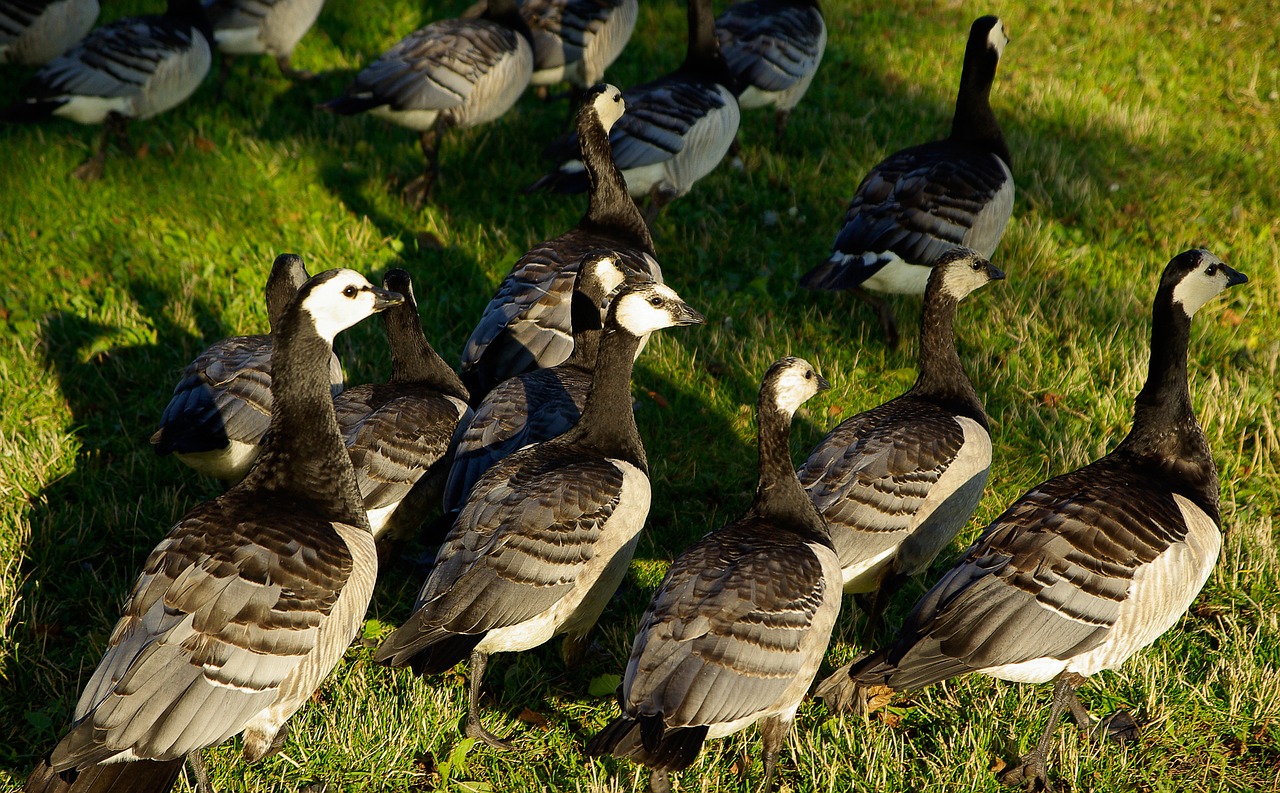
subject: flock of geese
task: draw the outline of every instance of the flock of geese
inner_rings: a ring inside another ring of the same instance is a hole
[[[646,216],[690,190],[734,145],[740,108],[774,107],[779,134],[818,69],[827,37],[817,0],[747,0],[713,19],[709,0],[690,0],[688,57],[676,72],[624,92],[598,81],[633,33],[637,0],[487,0],[457,19],[434,22],[402,39],[323,107],[335,113],[369,113],[417,131],[428,166],[406,197],[426,201],[435,177],[439,132],[494,120],[529,86],[571,82],[581,100],[574,133],[547,149],[557,165],[532,188],[589,192],[589,209],[577,226],[532,248],[514,266],[479,319],[456,372],[425,339],[409,273],[393,268],[378,288],[350,269],[308,275],[300,256],[279,255],[265,285],[270,334],[223,339],[185,369],[151,444],[230,488],[184,515],[149,556],[65,735],[30,775],[26,791],[168,790],[189,761],[199,790],[210,790],[199,751],[239,734],[248,763],[280,749],[290,720],[338,662],[362,624],[388,542],[413,535],[439,510],[439,553],[407,620],[377,647],[374,660],[430,676],[469,660],[468,735],[501,750],[513,745],[482,726],[480,694],[489,655],[533,649],[563,635],[565,658],[574,659],[625,576],[652,501],[649,463],[632,411],[631,370],[650,333],[706,321],[664,282]],[[835,426],[796,469],[788,448],[793,413],[828,384],[807,360],[783,357],[765,372],[758,397],[759,471],[755,496],[745,515],[702,538],[673,562],[641,620],[617,695],[618,713],[584,748],[648,766],[654,792],[695,761],[705,742],[760,724],[766,790],[772,787],[782,743],[821,666],[845,593],[857,596],[874,638],[884,604],[905,579],[923,573],[970,519],[982,497],[993,454],[986,412],[956,352],[953,326],[960,301],[1005,275],[990,262],[1014,204],[1011,159],[988,98],[1007,35],[995,16],[972,23],[950,135],[891,155],[861,181],[829,259],[803,278],[808,288],[852,290],[876,305],[890,344],[898,333],[886,303],[866,292],[923,293],[918,379],[906,393]],[[1017,682],[1055,683],[1045,733],[1004,781],[1051,789],[1046,760],[1063,710],[1092,735],[1122,739],[1137,731],[1123,711],[1097,725],[1074,693],[1089,675],[1118,666],[1176,623],[1207,580],[1221,547],[1217,473],[1187,390],[1187,349],[1192,318],[1212,297],[1248,279],[1205,250],[1186,250],[1167,263],[1154,296],[1149,372],[1127,437],[1101,460],[1038,485],[1006,508],[913,608],[893,640],[832,673],[815,690],[833,712],[866,709],[870,693],[911,690],[973,672]],[[77,176],[100,174],[108,139],[187,98],[208,71],[214,46],[229,54],[270,54],[292,78],[291,50],[320,13],[323,0],[171,0],[165,15],[121,20],[92,31],[97,0],[0,0],[0,60],[45,63],[5,118],[24,121],[52,115],[107,126],[103,145]],[[346,388],[332,344],[337,333],[381,312],[393,367],[387,382]]]

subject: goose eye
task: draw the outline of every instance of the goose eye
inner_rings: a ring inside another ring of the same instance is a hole
[[[1211,276],[1215,275],[1217,271],[1217,264],[1210,264],[1206,270],[1206,275]]]
[[[814,375],[813,371],[812,370],[808,370],[805,374],[805,378],[808,380],[812,380]]]
[[[661,297],[657,296],[651,296],[648,301],[651,306],[658,307],[662,305],[664,301]]]
[[[971,264],[972,268],[975,272],[981,270],[982,264],[976,261]]]
[[[359,290],[353,285],[349,285],[344,288],[342,293],[345,297],[349,298],[353,298],[357,295]]]

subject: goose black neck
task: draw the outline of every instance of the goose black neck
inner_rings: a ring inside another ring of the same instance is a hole
[[[1135,400],[1134,426],[1116,451],[1157,469],[1162,479],[1196,503],[1217,522],[1218,518],[1218,478],[1207,440],[1195,416],[1188,387],[1187,349],[1190,335],[1191,318],[1167,296],[1162,295],[1157,301],[1153,316],[1151,351],[1147,381]]]
[[[1011,165],[1011,158],[1006,142],[990,104],[990,94],[998,62],[998,56],[980,40],[967,48],[958,93],[950,138],[955,141],[973,144],[991,151],[1001,157],[1007,165]]]
[[[296,302],[282,319],[280,331],[273,336],[272,371],[272,416],[266,444],[258,462],[243,482],[244,486],[263,491],[285,492],[296,499],[314,504],[320,514],[352,525],[367,527],[368,523],[352,466],[337,425],[328,376],[332,345],[317,334],[309,317]]]
[[[976,421],[984,428],[988,428],[988,421],[981,402],[962,366],[957,352],[954,331],[954,320],[959,301],[939,288],[926,294],[922,315],[921,326],[918,378],[909,393],[944,406],[956,415],[964,415]]]
[[[574,346],[572,352],[562,365],[593,372],[596,367],[602,331],[598,329],[578,330],[573,335],[573,342]]]
[[[515,31],[521,35],[532,45],[532,33],[523,17],[519,14],[517,0],[488,0],[486,9],[483,15],[484,18]]]
[[[649,228],[643,216],[628,192],[625,179],[613,160],[609,138],[597,114],[592,110],[582,114],[577,128],[589,185],[589,209],[580,226],[599,230],[618,237],[653,255],[654,247]]]
[[[829,546],[831,541],[826,525],[797,477],[789,446],[791,431],[792,416],[779,409],[773,401],[772,395],[762,394],[757,410],[759,458],[759,475],[756,493],[751,509],[760,516],[783,524],[808,538],[816,539]]]
[[[563,437],[566,443],[585,447],[611,458],[627,461],[648,473],[647,457],[637,429],[633,413],[630,387],[634,359],[641,340],[622,328],[604,329],[599,341],[595,370],[582,414],[577,425]]]
[[[409,383],[425,385],[443,394],[468,401],[469,394],[457,374],[434,350],[424,336],[415,302],[407,298],[403,303],[385,312],[383,316],[392,358],[392,374],[389,381],[393,383]]]
[[[688,0],[688,48],[683,70],[727,72],[727,67],[720,52],[714,28],[714,19],[711,0]]]

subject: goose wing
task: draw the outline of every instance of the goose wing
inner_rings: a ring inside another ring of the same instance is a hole
[[[353,570],[352,554],[330,522],[299,503],[283,507],[249,499],[234,492],[204,504],[185,516],[153,551],[110,638],[107,652],[87,685],[76,709],[76,725],[52,753],[53,766],[60,769],[99,763],[125,750],[150,759],[171,759],[222,740],[242,730],[250,718],[276,701],[289,677],[317,647],[319,633]]]
[[[159,452],[193,453],[225,448],[229,441],[257,444],[269,428],[272,399],[270,365],[273,344],[270,336],[229,337],[213,345],[194,360],[184,371],[162,416],[160,429],[152,439]]]
[[[711,115],[725,110],[728,104],[720,86],[714,82],[685,79],[679,76],[672,76],[622,92],[627,111],[614,125],[609,135],[614,160],[620,170],[624,171],[666,161],[686,147],[694,145],[692,136],[703,126],[698,123]],[[575,137],[573,145],[575,159],[577,146]]]
[[[732,5],[716,19],[715,28],[721,51],[729,68],[744,85],[752,85],[764,91],[777,92],[791,87],[815,71],[822,57],[825,44],[825,27],[821,13],[816,7],[795,5],[774,0],[758,0]]]
[[[150,81],[165,62],[192,47],[196,36],[203,36],[189,25],[179,24],[160,16],[145,16],[119,20],[94,31],[73,49],[52,61],[37,73],[25,92],[34,98],[52,98],[69,95],[105,97],[128,97],[136,94]]]

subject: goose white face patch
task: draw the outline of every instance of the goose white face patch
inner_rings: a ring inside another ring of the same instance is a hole
[[[368,280],[355,271],[343,269],[327,281],[315,287],[305,299],[302,307],[312,318],[316,331],[322,338],[331,343],[337,334],[375,313],[376,296],[371,290],[372,286]]]
[[[988,46],[996,52],[998,58],[1001,56],[1005,47],[1009,41],[1003,22],[998,20],[989,32],[988,37]]]
[[[947,264],[944,272],[942,288],[944,293],[959,302],[972,292],[988,283],[990,278],[985,267],[974,268],[972,259],[967,258]]]
[[[632,334],[638,336],[675,325],[683,301],[675,291],[665,285],[657,284],[649,284],[637,290],[624,293],[619,299],[616,315],[618,324]]]
[[[606,132],[610,131],[618,119],[622,117],[625,109],[625,104],[620,90],[613,85],[606,85],[606,89],[593,100],[593,106]]]
[[[779,410],[788,415],[794,414],[796,410],[818,392],[820,380],[807,362],[800,360],[784,370],[777,379],[775,389],[775,404]]]
[[[589,275],[599,283],[602,294],[609,295],[625,281],[625,274],[616,258],[611,256],[595,258],[585,263],[584,267],[589,268]]]
[[[1204,304],[1227,288],[1228,274],[1221,266],[1222,262],[1206,252],[1201,254],[1200,265],[1193,271],[1188,273],[1173,289],[1173,302],[1181,306],[1188,316],[1193,316]]]

